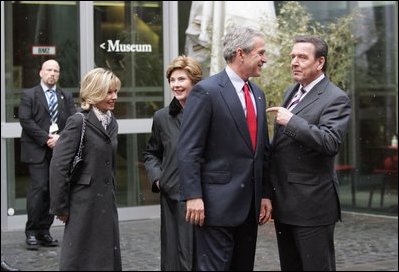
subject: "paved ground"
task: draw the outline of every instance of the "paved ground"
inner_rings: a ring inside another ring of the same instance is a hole
[[[369,216],[360,214],[343,213],[343,222],[337,224],[335,234],[337,267],[337,271],[398,271],[398,217]],[[159,243],[159,219],[151,219],[147,220],[140,220],[120,222],[121,243],[123,270],[128,271],[149,271],[160,270]],[[59,247],[55,248],[41,248],[37,251],[26,251],[23,231],[1,232],[1,258],[22,270],[37,271],[51,271],[58,270]],[[273,224],[269,223],[259,228],[259,234],[255,264],[255,271],[280,271],[276,239]],[[54,237],[62,242],[63,227],[53,227],[51,231]]]

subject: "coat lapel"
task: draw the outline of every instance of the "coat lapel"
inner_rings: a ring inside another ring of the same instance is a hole
[[[107,129],[107,133],[110,138],[112,138],[112,137],[116,132],[117,134],[117,127],[118,129],[117,122],[114,116],[112,115],[110,124],[109,125]]]
[[[94,129],[97,130],[107,138],[110,138],[109,134],[104,128],[101,123],[92,109],[91,109],[88,114],[87,117],[87,122],[91,124]]]

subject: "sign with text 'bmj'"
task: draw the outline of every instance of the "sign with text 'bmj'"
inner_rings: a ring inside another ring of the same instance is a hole
[[[56,47],[54,46],[38,45],[40,46],[32,46],[32,55],[56,55]]]

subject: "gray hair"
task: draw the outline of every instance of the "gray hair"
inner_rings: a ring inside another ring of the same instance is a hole
[[[264,39],[265,35],[260,31],[247,27],[239,27],[233,26],[235,27],[230,28],[225,36],[223,44],[224,48],[223,49],[223,56],[227,63],[232,63],[236,55],[236,49],[241,48],[246,54],[253,50],[254,42],[254,38],[257,37]]]

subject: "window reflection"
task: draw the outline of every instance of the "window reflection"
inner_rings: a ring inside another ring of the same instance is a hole
[[[118,152],[117,156],[116,199],[119,207],[134,206],[158,204],[159,202],[159,194],[153,193],[152,194],[150,182],[147,177],[147,174],[144,165],[142,153],[144,150],[150,134],[122,134],[118,136]]]
[[[122,80],[122,88],[118,95],[118,106],[115,111],[116,117],[120,119],[141,118],[152,118],[154,112],[163,106],[163,58],[162,35],[162,1],[130,1],[106,2],[94,1],[95,37],[95,58],[96,66],[107,67],[112,70]]]
[[[61,69],[60,79],[58,85],[65,90],[69,90],[75,94],[74,97],[77,97],[77,88],[79,80],[79,63],[78,56],[79,52],[78,33],[78,9],[75,1],[69,1],[67,5],[65,3],[56,1],[42,4],[37,1],[4,1],[6,18],[5,30],[6,81],[6,118],[7,122],[18,122],[17,115],[21,91],[24,88],[30,88],[40,83],[39,72],[42,63],[47,59],[54,58],[60,63]],[[33,48],[41,47],[41,51],[34,51]],[[49,46],[54,50],[45,51]]]

